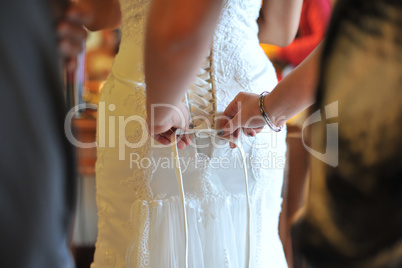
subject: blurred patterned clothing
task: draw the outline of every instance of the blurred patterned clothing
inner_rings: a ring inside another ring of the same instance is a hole
[[[362,267],[366,268],[381,267],[402,267],[402,103],[402,0],[340,0],[335,7],[323,55],[317,105],[324,120],[313,125],[312,137],[313,149],[316,153],[311,162],[312,178],[310,192],[305,212],[293,228],[295,246],[306,259],[311,267]]]

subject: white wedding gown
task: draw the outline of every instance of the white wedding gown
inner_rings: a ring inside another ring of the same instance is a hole
[[[155,142],[148,137],[145,127],[145,104],[143,64],[143,36],[149,0],[121,0],[122,20],[122,41],[109,77],[102,91],[98,114],[98,159],[96,167],[97,177],[98,235],[93,267],[185,267],[185,250],[182,206],[170,147],[154,148]],[[194,144],[206,147],[198,150],[192,146],[179,151],[182,166],[189,235],[189,267],[246,267],[247,206],[243,170],[239,151],[230,149],[228,142],[216,137],[193,137]],[[277,82],[274,69],[259,45],[257,20],[262,0],[226,0],[214,37],[212,48],[194,84],[187,94],[193,118],[202,115],[211,119],[211,128],[219,128],[219,124],[215,121],[234,97],[241,91],[260,93],[265,90],[271,90]],[[278,233],[278,219],[281,207],[281,193],[286,146],[285,140],[286,130],[279,133],[266,130],[256,137],[243,137],[242,142],[247,159],[251,208],[250,267],[264,267],[281,268],[287,266]],[[195,122],[197,126],[203,122]]]

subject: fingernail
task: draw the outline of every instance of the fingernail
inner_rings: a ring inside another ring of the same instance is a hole
[[[221,136],[225,133],[224,130],[219,130],[217,133],[218,136]]]
[[[189,129],[193,129],[194,128],[194,124],[193,123],[189,123]]]

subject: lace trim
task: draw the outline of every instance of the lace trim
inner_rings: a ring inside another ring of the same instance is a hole
[[[131,213],[131,228],[133,235],[133,239],[130,245],[127,250],[126,257],[126,263],[127,267],[137,267],[142,268],[149,267],[150,261],[150,254],[148,246],[150,225],[149,207],[146,200],[142,201],[138,200],[133,203]]]
[[[261,5],[261,1],[251,1],[229,0],[225,2],[215,33],[213,42],[214,60],[214,68],[216,72],[216,80],[221,86],[231,81],[237,81],[244,91],[251,92],[256,88],[256,84],[250,75],[254,69],[251,62],[242,54],[247,40],[255,40],[258,48],[258,27],[256,23]],[[221,90],[218,87],[217,91]]]
[[[148,247],[150,219],[150,210],[155,207],[162,206],[169,206],[168,203],[174,202],[181,203],[181,200],[179,196],[174,196],[161,200],[138,200],[133,203],[131,212],[132,222],[131,229],[134,235],[133,241],[127,251],[126,260],[127,267],[149,267],[150,255]],[[203,221],[205,225],[209,225],[211,221],[216,221],[216,215],[207,213],[205,209],[210,204],[224,203],[230,206],[232,199],[244,201],[246,198],[244,194],[227,196],[222,194],[218,196],[209,196],[202,200],[200,200],[198,196],[186,195],[186,206],[196,212],[196,216],[199,222]],[[256,232],[252,235],[256,239],[253,248],[253,253],[256,265],[256,267],[261,267],[261,248],[263,233],[262,227],[264,226],[263,216],[261,212],[263,210],[264,198],[259,200],[258,204],[253,204],[254,209],[253,218],[254,223],[253,226],[257,226]],[[231,262],[227,253],[225,256],[226,264],[230,267]],[[112,256],[109,256],[108,263],[112,260]],[[274,220],[270,216],[269,220]],[[111,255],[112,251],[108,251]]]
[[[126,185],[132,191],[134,199],[145,200],[152,200],[152,192],[149,183],[152,171],[150,168],[143,168],[141,169],[133,169],[132,175],[125,180],[123,180],[119,183]],[[140,83],[136,83],[133,90],[123,99],[123,106],[127,106],[126,110],[129,110],[131,115],[135,115],[139,116],[145,120],[146,116],[145,105],[146,100],[144,84]],[[138,142],[144,134],[145,128],[144,130],[143,126],[136,120],[128,123],[125,128],[125,139],[129,142],[134,144]],[[149,139],[147,136],[147,140],[143,146],[135,149],[135,153],[144,156],[150,155],[151,149],[151,144]],[[149,135],[146,132],[145,135]]]
[[[120,0],[120,2],[122,13],[122,39],[126,39],[133,40],[135,44],[142,46],[144,42],[145,31],[146,23],[147,16],[148,16],[150,0]]]

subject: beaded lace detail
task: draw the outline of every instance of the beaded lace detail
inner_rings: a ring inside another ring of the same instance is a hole
[[[224,5],[223,11],[220,17],[218,25],[215,33],[213,46],[215,75],[216,80],[221,84],[225,84],[232,80],[236,81],[240,84],[244,91],[250,91],[254,88],[255,84],[250,75],[252,73],[253,67],[247,58],[242,55],[242,51],[245,46],[247,41],[253,40],[258,46],[258,37],[257,39],[258,27],[256,21],[259,15],[259,11],[261,6],[261,1],[249,0],[227,0]]]
[[[143,45],[144,36],[147,16],[149,9],[150,0],[120,0],[121,9],[122,13],[122,42],[126,39],[130,40],[134,40],[137,45]]]

